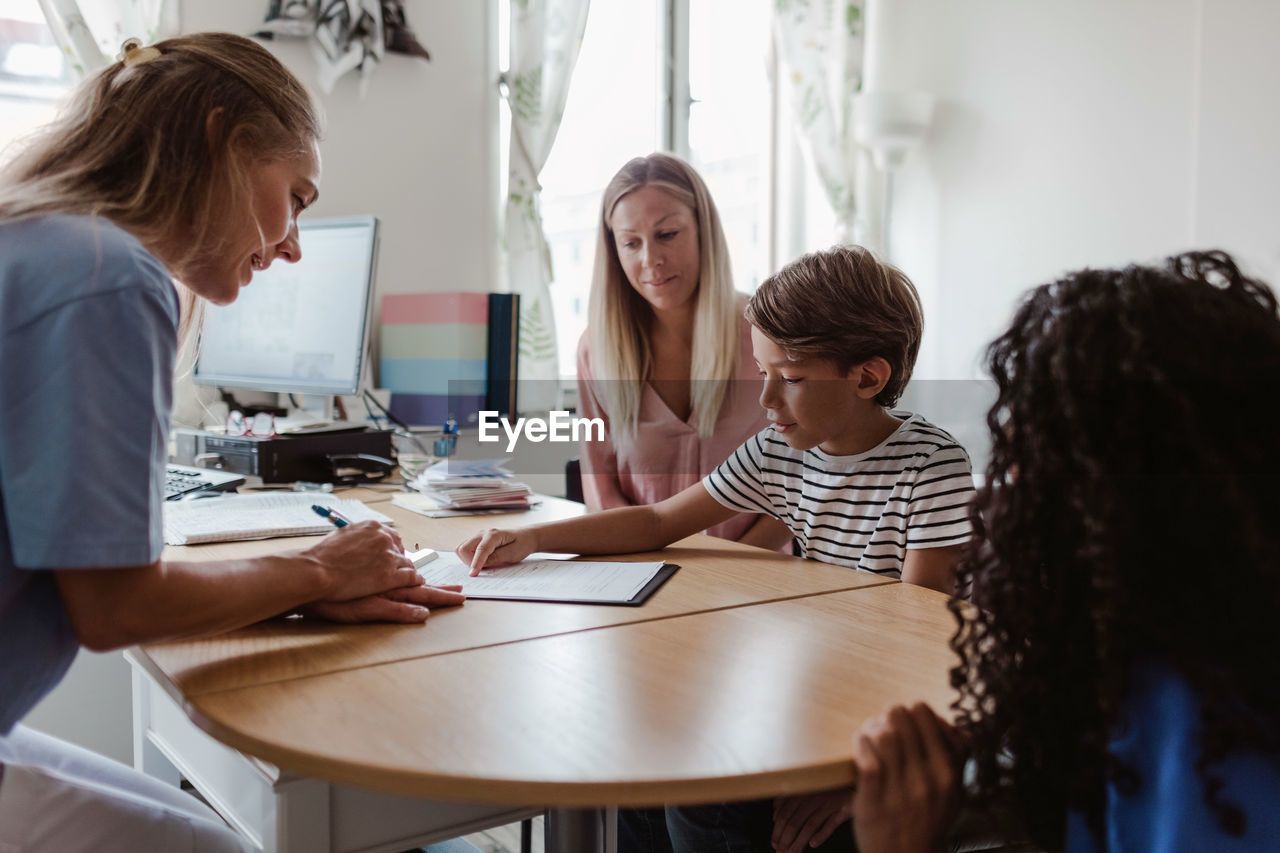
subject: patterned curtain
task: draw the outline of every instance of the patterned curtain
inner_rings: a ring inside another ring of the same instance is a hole
[[[853,102],[862,85],[865,0],[775,0],[775,21],[780,51],[789,73],[797,120],[825,193],[837,217],[837,240],[841,243],[853,242],[857,209],[855,187],[857,156],[853,133]]]
[[[175,0],[39,0],[52,34],[79,75],[86,76],[114,61],[126,39],[136,37],[147,45],[177,32],[177,10]]]
[[[552,275],[550,251],[543,229],[538,176],[550,153],[562,117],[587,18],[589,0],[511,0],[510,69],[504,81],[511,114],[509,189],[506,210],[506,238],[507,262],[511,291],[520,295],[519,362],[521,409],[532,411],[554,409],[558,404],[559,361],[550,290]]]

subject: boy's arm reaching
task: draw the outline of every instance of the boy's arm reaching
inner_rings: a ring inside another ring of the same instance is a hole
[[[789,550],[793,539],[793,535],[790,529],[780,520],[770,515],[758,514],[755,521],[738,540],[741,543],[771,550],[781,550],[785,547]]]
[[[960,544],[935,548],[919,549],[908,549],[904,560],[901,578],[903,582],[930,588],[950,595],[955,587],[955,567],[966,545]]]
[[[588,554],[609,554],[657,550],[675,541],[724,521],[737,513],[713,499],[701,483],[696,483],[668,499],[652,505],[625,507],[591,514],[573,519],[512,530],[489,529],[467,540],[456,549],[459,557],[470,565],[472,577],[487,566],[508,565],[519,561],[536,551],[569,552]]]

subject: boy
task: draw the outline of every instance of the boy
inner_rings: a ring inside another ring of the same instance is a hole
[[[701,483],[657,504],[620,508],[580,518],[516,530],[489,530],[458,547],[459,555],[470,562],[472,576],[486,566],[511,564],[536,551],[611,553],[654,550],[746,511],[776,516],[790,527],[803,556],[865,570],[950,593],[953,583],[953,562],[970,534],[967,507],[974,490],[968,456],[950,435],[911,412],[890,412],[908,382],[919,347],[923,320],[916,291],[906,276],[860,247],[839,247],[802,256],[765,281],[747,304],[755,361],[766,383],[760,400],[772,425],[745,443]]]
[[[619,508],[566,521],[513,530],[490,529],[460,545],[458,555],[470,563],[472,576],[485,567],[515,563],[534,551],[613,553],[654,550],[746,511],[774,515],[790,527],[802,556],[857,568],[950,593],[954,586],[954,563],[971,530],[967,509],[974,490],[968,456],[949,434],[910,412],[890,411],[908,382],[919,347],[923,320],[916,290],[906,276],[860,247],[838,247],[800,257],[763,283],[747,305],[754,357],[765,383],[760,400],[772,425],[749,440],[701,482],[658,504]],[[714,837],[718,849],[798,851],[831,840],[820,849],[850,849],[848,832],[831,839],[832,831],[849,819],[849,791],[837,790],[760,802],[619,812],[619,850],[707,850]]]

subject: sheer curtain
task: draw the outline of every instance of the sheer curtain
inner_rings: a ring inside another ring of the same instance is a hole
[[[559,403],[559,366],[550,284],[552,278],[551,257],[541,218],[539,174],[548,157],[560,125],[587,18],[589,0],[512,0],[510,30],[510,69],[504,81],[511,114],[509,189],[506,208],[506,237],[507,265],[511,290],[520,295],[519,362],[521,410],[533,411],[555,409]]]
[[[86,76],[114,61],[124,41],[131,37],[138,37],[145,46],[177,32],[177,15],[176,0],[38,0],[55,39],[79,75]]]
[[[853,127],[853,103],[862,85],[865,0],[775,0],[775,24],[781,53],[792,92],[796,120],[828,201],[836,214],[838,243],[854,242],[858,208],[855,193],[857,158]]]

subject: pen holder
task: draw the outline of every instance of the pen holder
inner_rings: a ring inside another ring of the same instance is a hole
[[[456,436],[444,436],[434,440],[433,445],[433,454],[437,457],[447,457],[453,454],[456,448]]]

